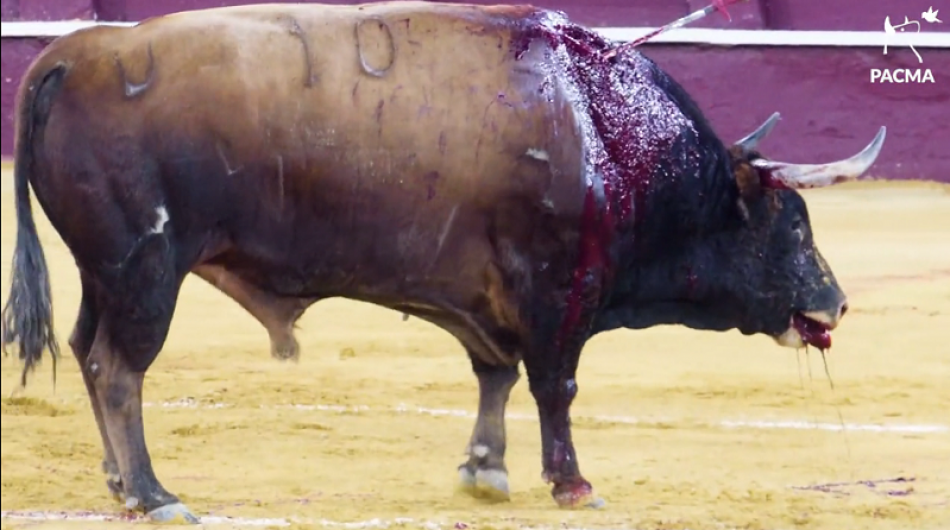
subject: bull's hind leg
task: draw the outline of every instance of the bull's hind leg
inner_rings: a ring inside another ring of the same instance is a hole
[[[122,500],[123,494],[121,478],[111,443],[106,430],[101,406],[97,396],[87,360],[90,354],[100,321],[100,313],[96,298],[97,294],[94,289],[94,285],[85,273],[81,271],[82,297],[76,323],[69,340],[69,344],[78,363],[89,395],[92,409],[102,440],[104,454],[102,464],[103,471],[107,476],[106,485],[117,499]]]
[[[294,334],[295,323],[315,300],[277,297],[261,290],[245,281],[222,266],[213,264],[202,264],[192,270],[193,273],[212,285],[234,300],[260,322],[268,332],[271,344],[271,353],[273,357],[282,360],[297,360],[299,356],[299,345]]]
[[[477,498],[484,498],[497,501],[505,501],[510,499],[507,470],[504,459],[506,447],[505,409],[512,389],[520,377],[517,366],[493,366],[485,364],[469,351],[475,373],[478,379],[479,389],[479,403],[478,414],[472,435],[467,448],[468,461],[459,467],[460,488]]]
[[[176,266],[172,248],[164,235],[152,233],[140,240],[113,276],[104,272],[100,319],[95,339],[86,363],[118,468],[127,508],[146,513],[155,520],[164,521],[179,519],[194,523],[199,522],[178,499],[161,485],[154,474],[144,436],[142,412],[142,385],[146,371],[158,354],[167,336],[183,274]]]
[[[106,320],[100,325],[96,340],[88,360],[89,371],[93,374],[95,391],[101,405],[103,418],[108,436],[111,442],[121,480],[122,494],[128,509],[145,513],[157,521],[168,521],[180,518],[187,522],[198,523],[197,518],[172,494],[160,484],[154,473],[144,437],[142,413],[142,387],[145,371],[128,359],[127,349],[115,346],[110,330],[124,322]]]

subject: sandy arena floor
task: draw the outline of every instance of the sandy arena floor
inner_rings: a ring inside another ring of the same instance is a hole
[[[580,393],[573,411],[581,469],[609,503],[601,512],[558,511],[540,477],[540,443],[534,406],[524,378],[514,391],[509,424],[509,461],[513,500],[492,506],[454,493],[456,470],[473,424],[477,387],[461,348],[448,334],[416,319],[404,323],[398,313],[352,302],[332,300],[313,307],[301,321],[302,362],[284,365],[270,358],[265,330],[227,298],[195,277],[186,282],[168,343],[146,379],[146,431],[156,470],[164,484],[216,528],[289,525],[301,528],[420,527],[449,529],[558,528],[694,529],[939,530],[950,526],[950,187],[920,184],[902,185],[866,184],[807,192],[819,244],[849,295],[852,309],[834,338],[829,362],[836,389],[830,389],[817,351],[810,358],[776,347],[769,338],[697,332],[671,327],[604,334],[588,345],[579,374]],[[96,515],[122,513],[108,495],[99,468],[101,444],[81,379],[66,343],[79,302],[80,288],[73,260],[43,217],[40,232],[51,266],[57,331],[65,349],[55,390],[46,361],[23,397],[2,400],[2,528],[97,530],[141,525],[128,522],[95,522]],[[2,297],[6,300],[15,231],[12,179],[8,168],[2,174]],[[2,393],[6,397],[15,386],[21,366],[13,356],[2,362]],[[58,513],[79,521],[35,521]]]

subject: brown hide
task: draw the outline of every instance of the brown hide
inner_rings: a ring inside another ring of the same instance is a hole
[[[66,82],[54,101],[41,152],[53,159],[33,184],[50,217],[84,268],[120,263],[140,236],[155,226],[157,208],[165,207],[180,266],[189,271],[203,263],[223,267],[257,288],[279,297],[307,299],[342,296],[374,302],[428,319],[450,330],[487,362],[512,363],[520,354],[517,347],[498,345],[498,333],[524,337],[527,326],[518,297],[531,288],[532,267],[572,263],[584,186],[583,137],[568,96],[574,88],[547,66],[548,46],[534,45],[517,61],[512,48],[527,20],[543,13],[527,7],[487,8],[417,2],[359,6],[265,5],[187,12],[150,20],[132,28],[94,28],[55,41],[31,69],[27,84],[58,63],[67,65]]]

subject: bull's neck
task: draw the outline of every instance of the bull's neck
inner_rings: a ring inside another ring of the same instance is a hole
[[[626,258],[619,261],[610,296],[602,315],[595,324],[595,333],[619,327],[644,328],[662,324],[681,324],[700,329],[728,329],[729,316],[710,311],[707,302],[719,296],[716,278],[722,273],[718,269],[728,262],[721,254],[736,224],[740,222],[736,191],[729,168],[727,152],[718,141],[699,144],[709,146],[700,151],[694,163],[675,171],[661,168],[642,206],[643,210],[635,223],[626,226],[620,239],[625,247],[617,254]]]

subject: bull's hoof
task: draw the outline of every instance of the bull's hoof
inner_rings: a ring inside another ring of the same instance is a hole
[[[507,472],[499,469],[475,469],[467,465],[461,465],[459,469],[459,490],[475,498],[496,502],[506,502],[510,500],[510,493]]]
[[[107,476],[105,483],[113,499],[120,503],[124,503],[125,501],[124,485],[121,478],[117,465],[114,461],[110,461],[103,459],[101,466],[102,472]]]
[[[552,491],[552,495],[559,507],[567,509],[599,509],[604,507],[606,503],[603,499],[596,496],[591,485],[585,480],[581,479],[580,481],[556,485]]]
[[[121,479],[118,475],[110,475],[106,480],[106,484],[113,499],[120,503],[124,503],[125,497],[123,485]]]
[[[177,502],[157,508],[147,513],[148,518],[153,522],[165,524],[200,524],[200,519],[191,513],[191,512],[184,504]]]
[[[271,351],[272,358],[282,361],[299,361],[299,342],[292,336],[284,339],[274,340],[272,338]]]

